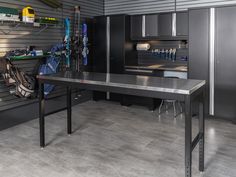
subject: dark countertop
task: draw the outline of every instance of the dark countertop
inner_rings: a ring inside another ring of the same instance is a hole
[[[125,68],[127,71],[130,70],[156,70],[169,71],[186,72],[188,71],[188,66],[185,64],[173,64],[175,63],[167,64],[166,63],[162,64],[149,65],[143,66],[125,66]]]
[[[188,95],[192,93],[200,88],[205,85],[205,81],[202,80],[184,79],[166,78],[146,76],[141,76],[122,74],[107,74],[103,73],[85,72],[72,72],[68,71],[66,72],[61,72],[56,74],[48,75],[38,75],[37,78],[42,82],[57,82],[66,84],[79,84],[84,85],[91,86],[91,88],[95,88],[96,86],[113,87],[130,89],[135,90],[140,90],[148,92],[149,91],[169,93],[182,94]]]

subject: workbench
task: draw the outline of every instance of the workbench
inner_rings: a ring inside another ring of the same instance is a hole
[[[45,115],[45,108],[44,85],[45,83],[50,84],[59,85],[67,87],[67,107],[65,108],[67,111],[67,133],[72,134],[72,120],[71,91],[72,87],[94,91],[110,92],[131,95],[150,97],[155,98],[179,100],[185,103],[185,175],[187,177],[191,177],[192,152],[198,143],[199,145],[199,170],[204,172],[204,138],[205,120],[204,111],[205,89],[205,81],[198,80],[167,78],[120,74],[109,74],[101,73],[83,72],[79,73],[77,72],[68,71],[50,75],[45,75],[37,76],[39,83],[39,110],[40,114],[39,118],[40,132],[40,146],[45,148],[45,116],[56,112],[46,113]],[[192,141],[192,101],[199,101],[199,131],[196,137]]]

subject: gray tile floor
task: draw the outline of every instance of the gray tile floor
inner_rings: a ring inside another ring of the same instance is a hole
[[[46,139],[48,146],[43,150],[39,149],[38,120],[34,120],[0,132],[0,177],[184,177],[184,117],[180,116],[174,119],[171,113],[166,113],[159,117],[155,111],[153,113],[142,107],[122,107],[118,104],[114,103],[89,101],[80,105],[73,107],[73,123],[74,133],[70,137],[66,135],[66,112],[57,113],[46,118]],[[193,154],[193,177],[236,177],[236,126],[228,122],[216,120],[206,120],[206,160],[205,164],[206,168],[205,172],[201,174],[198,171],[198,150],[196,149]],[[195,118],[192,125],[197,128],[197,121]],[[194,129],[196,135],[197,129]]]

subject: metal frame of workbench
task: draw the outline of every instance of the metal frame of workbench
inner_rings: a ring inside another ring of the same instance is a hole
[[[170,93],[158,91],[142,90],[130,88],[125,88],[113,86],[101,85],[73,82],[74,81],[69,82],[52,79],[39,78],[39,116],[40,138],[40,147],[43,148],[45,147],[45,116],[64,110],[67,110],[67,133],[70,135],[72,132],[72,108],[71,99],[72,87],[76,87],[89,90],[96,91],[103,91],[124,94],[164,99],[172,99],[181,101],[185,103],[185,164],[185,177],[191,177],[192,171],[192,152],[195,148],[198,143],[199,145],[199,171],[204,172],[204,144],[205,122],[204,108],[205,96],[205,84],[191,93],[190,94]],[[44,83],[63,86],[67,87],[67,104],[66,108],[58,110],[45,114],[45,106],[44,87]],[[199,101],[199,131],[196,137],[192,141],[192,105],[193,101]]]

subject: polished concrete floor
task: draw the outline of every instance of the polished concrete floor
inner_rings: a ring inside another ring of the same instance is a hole
[[[184,177],[184,117],[181,115],[174,119],[171,112],[162,114],[159,118],[156,112],[151,112],[143,107],[123,107],[115,103],[89,101],[80,105],[73,107],[73,123],[74,133],[70,137],[66,135],[66,112],[57,113],[46,118],[46,139],[48,146],[42,150],[39,147],[39,141],[38,120],[34,120],[0,132],[0,177]],[[193,151],[193,177],[236,177],[236,126],[229,122],[216,120],[206,120],[206,151],[205,172],[201,174],[198,171],[198,150]],[[197,120],[193,119],[193,126],[197,127]],[[195,128],[194,135],[197,129]]]

